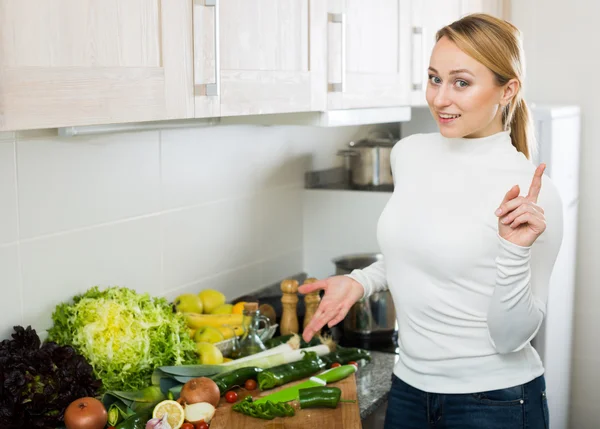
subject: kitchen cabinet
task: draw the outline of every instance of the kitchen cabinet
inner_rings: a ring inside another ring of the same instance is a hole
[[[192,10],[187,1],[135,0],[55,0],[50,2],[33,0],[0,0],[0,130],[9,130],[156,120],[193,117],[194,109],[192,66],[190,59]]]
[[[367,2],[359,0],[328,0],[327,45],[327,62],[328,66],[327,87],[327,109],[344,109],[408,105],[410,94],[410,0],[379,0],[375,2]]]
[[[427,70],[431,53],[435,44],[435,35],[438,30],[467,14],[474,13],[486,13],[503,18],[507,16],[507,3],[502,0],[416,0],[411,2],[411,17],[412,28],[411,51],[412,55],[411,62],[412,66],[411,75],[411,93],[410,97],[412,106],[422,106],[426,105],[425,93],[427,85],[428,75]]]
[[[194,85],[196,117],[247,115],[325,110],[326,104],[325,71],[326,4],[319,0],[194,0],[193,16],[194,46]]]

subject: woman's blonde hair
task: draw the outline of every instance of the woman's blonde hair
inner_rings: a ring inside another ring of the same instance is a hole
[[[519,83],[519,90],[508,105],[504,109],[502,118],[504,129],[511,129],[511,140],[514,147],[530,159],[535,148],[535,140],[530,112],[522,96],[525,67],[524,56],[520,31],[512,24],[504,20],[485,14],[470,14],[439,30],[436,34],[436,42],[445,36],[464,52],[491,70],[494,74],[498,85],[503,86],[511,79],[516,79]]]

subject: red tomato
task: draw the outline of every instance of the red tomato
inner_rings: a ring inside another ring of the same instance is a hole
[[[353,365],[358,369],[359,367],[358,363],[355,361],[352,361],[348,362],[348,364]]]
[[[250,390],[255,390],[257,387],[257,383],[256,381],[252,379],[248,379],[245,383],[245,389]]]
[[[194,424],[187,422],[182,425],[180,429],[195,429]]]
[[[203,421],[197,424],[195,429],[209,429],[209,425],[205,422]]]
[[[340,367],[342,365],[338,362],[336,362],[332,364],[331,367],[332,368]]]
[[[225,398],[228,403],[233,403],[237,401],[238,400],[238,396],[236,392],[232,391],[230,391],[226,393]]]

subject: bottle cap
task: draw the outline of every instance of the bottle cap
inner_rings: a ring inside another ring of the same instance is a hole
[[[244,310],[246,311],[253,312],[257,311],[259,307],[257,302],[246,302],[244,305]]]

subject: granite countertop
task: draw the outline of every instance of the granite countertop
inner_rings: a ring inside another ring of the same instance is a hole
[[[371,351],[372,361],[357,371],[357,393],[361,420],[364,419],[374,412],[387,398],[387,394],[391,387],[392,372],[394,364],[398,357],[396,354]]]

